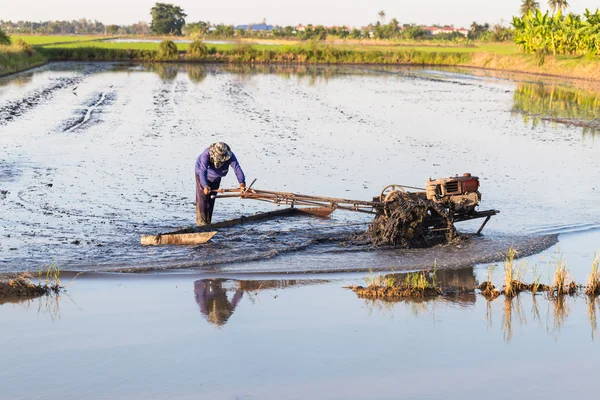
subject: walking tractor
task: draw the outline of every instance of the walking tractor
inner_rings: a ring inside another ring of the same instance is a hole
[[[218,199],[237,198],[267,202],[287,207],[281,210],[257,214],[211,224],[207,226],[186,228],[163,234],[142,237],[141,241],[142,245],[185,244],[199,244],[206,243],[217,233],[215,229],[293,215],[308,215],[320,217],[326,217],[336,210],[373,214],[375,218],[368,231],[373,243],[379,245],[391,245],[404,248],[427,247],[452,241],[458,236],[454,223],[476,219],[484,219],[476,234],[480,233],[493,215],[499,214],[497,210],[476,211],[481,199],[479,178],[468,173],[459,176],[427,180],[425,188],[394,184],[386,185],[378,196],[369,201],[336,198],[254,189],[252,187],[256,180],[245,190],[235,189],[218,189],[211,194]]]

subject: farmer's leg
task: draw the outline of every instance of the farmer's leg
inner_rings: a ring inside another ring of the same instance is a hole
[[[197,175],[195,175],[196,185],[196,223],[199,227],[210,223],[210,219],[206,212],[207,204],[207,197],[210,199],[210,196],[206,196],[205,195],[201,184],[199,179]]]
[[[212,196],[207,196],[207,199],[208,203],[206,211],[208,218],[208,223],[210,224],[212,220],[212,216],[216,199],[212,198]],[[215,190],[219,189],[220,185],[221,179],[218,179],[214,182],[209,182],[209,186],[211,190]]]

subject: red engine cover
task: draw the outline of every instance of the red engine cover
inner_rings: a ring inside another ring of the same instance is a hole
[[[479,186],[479,180],[476,178],[468,180],[462,182],[462,186],[463,192],[474,192],[478,190]]]

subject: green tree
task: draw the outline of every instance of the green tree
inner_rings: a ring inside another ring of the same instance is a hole
[[[353,28],[350,33],[350,37],[354,39],[361,39],[362,35],[362,33],[359,29],[355,28]]]
[[[10,38],[4,31],[0,30],[0,45],[9,45],[11,44],[11,40]]]
[[[481,37],[484,33],[489,31],[490,27],[488,23],[481,25],[474,21],[471,25],[470,28],[468,35],[468,38],[472,40],[476,40],[481,38]]]
[[[392,36],[395,37],[401,32],[400,24],[398,20],[396,18],[392,18],[390,21],[389,25],[391,30]]]
[[[380,19],[382,24],[386,21],[385,20],[386,14],[384,10],[380,10],[378,13],[378,15]]]
[[[161,35],[182,35],[182,28],[185,24],[185,17],[187,16],[179,6],[163,3],[157,3],[152,8],[150,13],[152,17],[151,29],[153,33]]]
[[[533,0],[523,0],[521,7],[520,6],[521,15],[524,15],[530,12],[535,12],[536,9],[539,9],[539,4],[537,1]]]
[[[557,9],[562,15],[566,9],[569,5],[567,1],[568,0],[550,0],[548,1],[549,7],[553,10],[553,14],[557,12]]]
[[[106,28],[106,30],[107,34],[112,35],[113,35],[117,34],[119,30],[119,26],[117,25],[108,25]]]

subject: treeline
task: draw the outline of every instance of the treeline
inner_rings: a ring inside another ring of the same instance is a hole
[[[140,22],[130,25],[106,25],[99,21],[82,18],[81,20],[65,21],[46,21],[42,22],[22,21],[15,22],[0,20],[0,28],[9,34],[30,35],[115,35],[119,34],[124,35],[147,35],[151,33],[149,25],[144,22]]]
[[[543,13],[538,9],[529,10],[521,17],[514,17],[512,22],[515,32],[514,42],[520,45],[524,52],[538,54],[542,63],[544,55],[569,55],[580,56],[584,55],[595,56],[600,54],[600,10],[593,12],[586,10],[583,16],[574,14],[563,15],[560,10],[552,15],[547,12]]]
[[[402,24],[395,18],[391,18],[386,24],[386,13],[382,10],[378,12],[378,21],[359,28],[344,26],[303,25],[295,26],[269,26],[263,19],[262,24],[249,24],[242,27],[224,24],[214,24],[207,21],[186,22],[187,15],[181,7],[165,3],[156,3],[150,10],[151,24],[141,22],[131,25],[104,25],[101,21],[84,19],[69,21],[48,21],[44,22],[20,21],[16,22],[0,20],[0,27],[10,34],[77,35],[157,35],[161,36],[172,35],[183,35],[195,38],[231,38],[235,37],[284,38],[305,40],[346,39],[383,39],[449,41],[482,40],[493,41],[503,41],[512,39],[511,29],[498,25],[480,24],[473,22],[468,30],[458,30],[453,27],[434,25],[430,27],[413,24]]]

